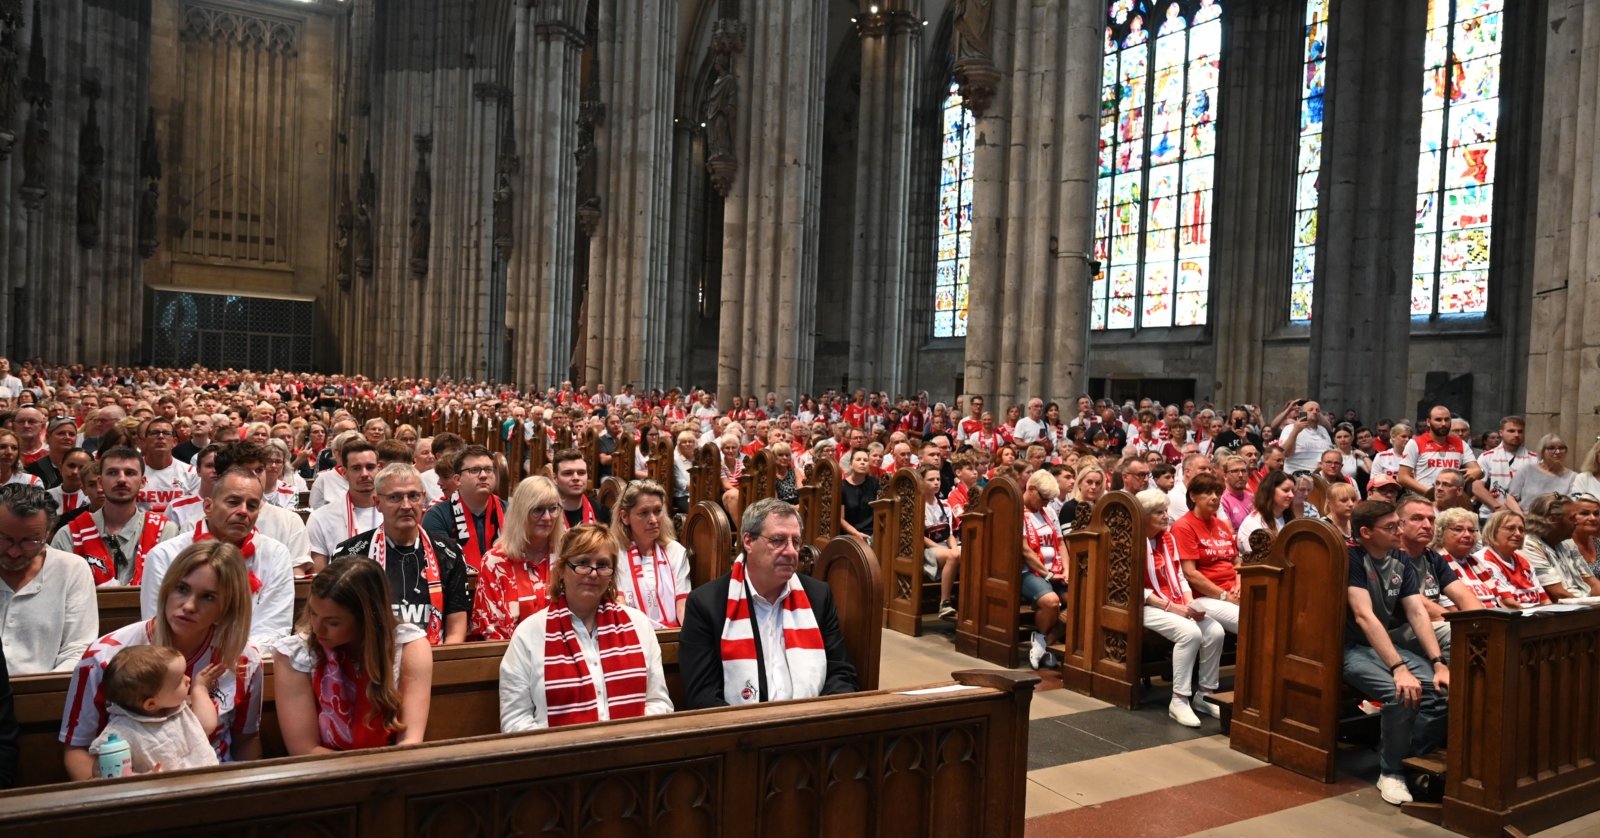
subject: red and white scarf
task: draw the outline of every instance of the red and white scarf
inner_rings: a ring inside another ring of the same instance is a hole
[[[1182,573],[1175,539],[1169,530],[1152,539],[1147,550],[1147,584],[1156,594],[1172,604],[1183,605],[1189,601],[1189,588]]]
[[[643,612],[651,619],[654,628],[676,628],[680,625],[677,616],[677,601],[687,598],[687,592],[679,593],[676,588],[676,580],[664,548],[657,544],[654,549],[650,572],[654,580],[654,597],[646,597],[646,591],[650,588],[645,583],[645,569],[637,545],[629,543],[628,560],[631,588],[622,591],[628,605]]]
[[[760,690],[760,667],[753,613],[746,576],[746,558],[742,553],[733,564],[726,607],[726,618],[720,638],[725,701],[731,706],[753,703],[763,700]],[[797,576],[791,576],[781,606],[785,656],[792,684],[792,698],[807,698],[819,696],[825,680],[827,663],[824,640],[808,597]]]
[[[87,497],[81,490],[68,492],[63,487],[60,507],[57,512],[63,515],[74,510],[87,503]]]
[[[592,504],[587,494],[580,494],[581,506],[581,517],[580,524],[587,524],[599,522]]]
[[[580,649],[571,612],[564,596],[550,603],[546,620],[544,685],[548,724],[551,728],[600,721],[594,677]],[[642,646],[632,621],[623,607],[613,602],[602,602],[595,617],[595,632],[606,691],[609,719],[642,718],[646,708],[647,672]]]
[[[1047,572],[1046,576],[1065,575],[1065,569],[1059,546],[1059,532],[1056,525],[1044,511],[1036,512],[1024,511],[1024,533],[1027,544],[1040,559]]]
[[[108,547],[92,519],[92,515],[78,515],[70,522],[68,527],[74,553],[84,558],[89,565],[96,586],[117,584],[115,566]],[[141,584],[144,557],[157,543],[167,520],[159,513],[145,511],[138,543],[134,554],[130,559],[132,566],[132,573],[128,584],[135,587]]]
[[[430,602],[430,606],[426,629],[430,645],[436,646],[441,644],[443,636],[444,595],[440,569],[433,545],[425,532],[419,529],[418,536],[423,552],[422,573],[427,586]],[[387,540],[384,530],[380,529],[373,534],[367,555],[386,570]]]
[[[356,517],[356,508],[348,491],[343,499],[346,507],[347,539],[352,538],[366,530],[358,528]],[[370,509],[374,512],[378,512],[375,505],[371,507],[363,507],[363,509]],[[379,514],[378,521],[378,527],[382,526],[382,518]]]
[[[457,543],[463,548],[467,564],[475,571],[481,569],[483,556],[497,540],[503,518],[503,504],[499,497],[491,494],[486,505],[483,537],[481,543],[473,530],[468,509],[460,497],[459,492],[454,492],[445,500],[455,522]]]
[[[320,744],[336,752],[381,747],[391,744],[393,735],[380,714],[374,712],[367,694],[370,678],[353,656],[324,648],[311,674],[314,691],[318,699],[318,728]],[[313,637],[305,642],[317,643]]]
[[[257,531],[253,529],[238,546],[245,560],[247,569],[250,589],[252,597],[261,591],[263,584],[253,569],[253,561],[256,554],[256,546],[254,540]],[[216,537],[208,530],[206,519],[202,518],[198,523],[192,541],[196,543]]]

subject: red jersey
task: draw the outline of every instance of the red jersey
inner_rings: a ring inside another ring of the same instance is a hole
[[[868,415],[868,409],[866,405],[851,403],[846,406],[843,411],[843,420],[853,428],[864,428]]]
[[[1226,591],[1233,591],[1237,586],[1237,544],[1233,529],[1221,515],[1214,516],[1208,521],[1202,521],[1190,511],[1171,527],[1180,560],[1191,560],[1196,562],[1197,569],[1211,582]]]

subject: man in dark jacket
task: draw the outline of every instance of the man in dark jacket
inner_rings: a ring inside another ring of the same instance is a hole
[[[753,504],[743,513],[740,538],[744,551],[728,574],[696,589],[689,597],[681,635],[679,657],[688,709],[693,709],[857,692],[857,672],[849,660],[829,585],[798,573],[801,523],[796,507],[773,497]]]

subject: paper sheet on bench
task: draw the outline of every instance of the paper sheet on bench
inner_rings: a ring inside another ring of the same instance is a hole
[[[902,695],[927,695],[957,692],[967,690],[976,689],[979,687],[959,684],[952,684],[943,686],[907,691],[896,693]]]
[[[1523,609],[1520,613],[1525,615],[1539,613],[1556,613],[1573,612],[1587,610],[1590,606],[1582,604],[1576,604],[1569,601],[1560,603],[1539,606]]]

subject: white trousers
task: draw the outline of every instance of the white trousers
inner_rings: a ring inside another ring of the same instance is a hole
[[[1207,597],[1202,597],[1194,600],[1194,604],[1207,612],[1208,616],[1216,620],[1228,633],[1238,635],[1239,608],[1237,604]]]
[[[1143,625],[1175,643],[1172,656],[1173,672],[1173,687],[1175,694],[1191,694],[1196,659],[1199,663],[1199,688],[1203,691],[1215,691],[1219,686],[1219,669],[1225,636],[1224,626],[1209,616],[1198,621],[1150,606],[1144,606]]]

